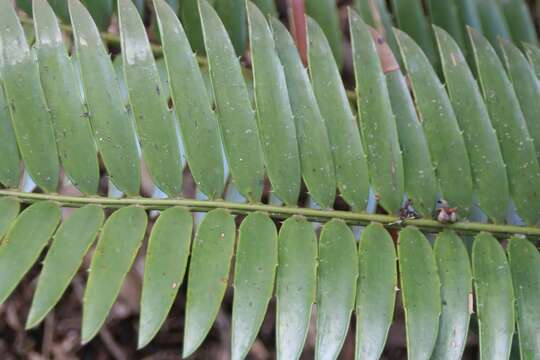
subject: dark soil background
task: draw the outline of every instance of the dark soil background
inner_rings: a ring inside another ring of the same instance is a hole
[[[143,274],[145,243],[131,271],[126,278],[123,288],[103,328],[96,338],[84,346],[80,344],[80,333],[82,313],[81,301],[86,281],[91,254],[87,255],[84,263],[59,303],[39,327],[27,332],[24,327],[41,266],[38,262],[28,274],[7,301],[0,306],[0,360],[27,359],[31,360],[54,359],[82,359],[103,360],[112,359],[121,360],[134,359],[157,360],[181,359],[181,354],[186,293],[185,284],[180,289],[173,307],[166,321],[153,341],[145,348],[137,351],[137,336],[139,304]],[[208,359],[225,360],[229,358],[232,299],[232,290],[230,286],[213,328],[204,343],[191,359]],[[264,323],[248,357],[253,360],[275,359],[275,303],[271,302]],[[394,323],[391,328],[383,359],[406,359],[406,344],[403,312],[398,294]],[[314,359],[315,333],[315,307],[302,359]],[[477,336],[474,328],[476,320],[473,316],[469,338],[464,359],[477,359]],[[351,328],[343,348],[340,358],[344,360],[354,359],[354,315]],[[190,176],[186,173],[185,190],[186,196],[193,197],[194,189]],[[344,79],[347,84],[352,84],[350,59],[345,64]],[[343,26],[345,31],[346,17],[345,8],[351,1],[338,1],[342,11]],[[280,12],[284,17],[286,13],[286,0],[280,0]],[[71,189],[65,189],[64,193],[69,193]],[[106,194],[106,184],[103,189]],[[339,208],[344,205],[336,204]]]

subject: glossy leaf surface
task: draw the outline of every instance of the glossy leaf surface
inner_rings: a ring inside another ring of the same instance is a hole
[[[431,157],[443,198],[453,207],[457,207],[463,216],[467,216],[469,209],[472,204],[472,180],[469,159],[463,138],[453,109],[449,98],[435,72],[420,49],[409,36],[399,30],[395,30],[407,73],[411,81],[417,109],[421,120],[430,151]]]
[[[472,301],[472,277],[469,256],[466,248],[460,237],[454,231],[446,230],[438,234],[435,244],[434,250],[438,273],[441,283],[441,296],[442,310],[439,325],[439,330],[437,342],[431,359],[461,359],[463,354],[467,339]]]
[[[132,0],[120,0],[118,10],[123,62],[123,71],[126,82],[131,107],[142,149],[142,155],[149,173],[156,186],[172,198],[181,194],[183,177],[178,140],[175,129],[174,118],[170,116],[166,98],[162,95],[161,82],[145,31],[144,25]]]
[[[127,110],[123,102],[119,87],[111,61],[101,39],[97,28],[87,10],[76,0],[69,0],[71,20],[74,25],[73,29],[77,58],[79,62],[85,97],[94,134],[101,156],[109,173],[110,179],[118,189],[129,195],[138,195],[140,186],[140,165],[133,125]]]
[[[436,342],[439,326],[439,318],[441,311],[440,283],[434,253],[426,237],[417,229],[409,226],[400,232],[398,242],[398,254],[402,299],[405,315],[408,359],[430,359]]]
[[[264,166],[261,145],[257,136],[257,127],[255,114],[252,108],[246,82],[243,77],[240,65],[236,56],[230,39],[217,14],[207,1],[200,1],[201,17],[205,44],[217,113],[225,151],[234,182],[241,194],[253,202],[260,201],[263,189]]]
[[[51,246],[43,263],[43,268],[41,272],[26,323],[27,329],[37,326],[60,299],[79,268],[85,255],[94,241],[104,221],[104,211],[97,205],[88,205],[77,210],[66,220],[61,225],[56,232]]]
[[[336,181],[340,194],[355,211],[360,211],[366,208],[369,181],[367,163],[357,123],[352,112],[338,68],[331,56],[331,48],[321,28],[313,19],[308,18],[308,53],[309,67],[313,89],[322,115],[325,122],[330,143],[335,167]]]
[[[349,228],[344,222],[337,220],[332,220],[324,226],[319,239],[319,256],[317,298],[317,332],[315,352],[315,360],[330,360],[337,359],[342,347],[349,328],[350,319],[354,306],[356,291],[356,284],[358,276],[358,260],[354,236]]]
[[[478,85],[457,43],[445,32],[439,28],[434,28],[440,53],[442,66],[448,93],[464,138],[470,162],[475,193],[480,207],[490,218],[499,223],[504,222],[507,213],[509,200],[509,185],[507,180],[506,169],[496,135]]]
[[[2,241],[0,248],[0,304],[4,303],[6,299],[11,293],[26,273],[36,261],[53,234],[60,220],[60,209],[55,203],[49,202],[40,202],[29,207],[22,212],[13,223]]]
[[[10,226],[18,215],[20,208],[20,204],[16,199],[12,198],[4,198],[0,200],[0,244],[3,237],[8,231]]]
[[[397,213],[401,207],[404,189],[403,166],[394,114],[393,114],[387,87],[379,57],[369,29],[356,12],[349,10],[349,21],[351,29],[353,58],[355,71],[356,90],[359,112],[359,120],[367,155],[371,184],[382,207],[390,213]]]
[[[201,191],[210,198],[220,197],[224,187],[224,175],[222,153],[222,147],[217,120],[207,94],[202,75],[185,33],[180,22],[173,11],[164,0],[154,0],[162,40],[164,55],[167,66],[172,99],[179,121],[182,138],[186,153],[186,157],[197,186]]]
[[[307,72],[303,65],[293,39],[285,26],[273,18],[271,23],[273,30],[277,53],[283,65],[292,112],[296,127],[296,133],[300,155],[300,160],[303,179],[312,198],[322,207],[329,208],[333,206],[336,191],[335,170],[329,141],[324,121],[319,109]]]
[[[427,142],[419,119],[405,78],[399,69],[390,72],[386,74],[386,81],[393,110],[395,114],[401,152],[403,158],[404,176],[404,189],[415,210],[422,216],[428,216],[432,214],[436,203],[436,199],[438,191],[438,185]]]
[[[98,189],[99,177],[99,167],[96,148],[89,119],[82,97],[76,95],[79,91],[80,85],[76,76],[73,62],[67,55],[61,31],[54,12],[45,0],[34,0],[34,23],[37,41],[36,50],[39,63],[41,83],[50,112],[60,159],[63,169],[74,185],[84,193],[95,195]]]
[[[252,55],[254,87],[259,135],[265,159],[267,172],[275,194],[288,205],[296,204],[299,194],[301,177],[300,159],[293,115],[291,110],[284,71],[277,54],[271,32],[262,12],[252,2],[247,2],[251,55]]]
[[[480,353],[480,360],[495,359],[508,359],[510,355],[511,344],[514,331],[514,295],[510,270],[505,254],[500,244],[491,234],[481,233],[475,237],[472,255],[472,265],[476,298],[476,310],[478,318]]]
[[[192,248],[192,254],[190,262],[187,296],[186,313],[183,348],[183,356],[187,357],[200,345],[211,328],[216,317],[227,287],[232,257],[234,250],[235,230],[234,218],[226,211],[218,209],[208,213],[200,224]]]
[[[145,261],[143,284],[141,299],[141,307],[138,346],[140,348],[147,344],[155,335],[165,320],[183,280],[187,265],[190,249],[193,221],[191,213],[184,209],[176,207],[162,212],[153,226],[148,245]]]
[[[231,356],[232,360],[243,359],[247,354],[256,337],[263,320],[268,304],[273,292],[275,275],[278,259],[277,231],[273,222],[266,214],[256,212],[245,218],[239,229],[234,278],[234,292],[232,322],[232,333]]]
[[[393,318],[397,280],[396,254],[393,240],[388,232],[380,224],[372,223],[362,231],[359,247],[359,273],[356,298],[356,359],[379,359],[383,351],[390,326]]]
[[[533,142],[528,131],[525,119],[515,92],[501,62],[497,56],[494,49],[484,37],[472,29],[469,29],[469,34],[472,40],[479,79],[480,84],[493,126],[496,131],[507,172],[510,188],[510,194],[515,204],[518,214],[528,223],[534,224],[540,219],[540,169]]]
[[[312,309],[312,305],[315,300],[316,289],[317,259],[317,238],[312,225],[302,217],[292,217],[285,221],[280,230],[278,240],[278,268],[276,278],[276,297],[277,301],[276,330],[276,337],[277,359],[298,359],[302,353],[308,330]]]
[[[27,171],[37,185],[47,192],[55,192],[58,185],[60,168],[52,124],[40,83],[39,67],[34,52],[28,47],[23,30],[18,20],[10,0],[0,0],[0,36],[2,64],[1,68],[4,93],[8,106],[19,149]]]
[[[536,310],[540,304],[540,255],[537,248],[528,240],[524,238],[513,237],[511,238],[507,249],[516,301],[516,317],[521,359],[534,359],[540,352],[540,342],[538,335],[539,314]]]
[[[101,232],[92,260],[89,271],[89,275],[83,299],[83,313],[81,341],[85,343],[91,340],[97,333],[103,324],[119,293],[122,283],[134,260],[142,241],[146,229],[147,219],[145,211],[141,207],[131,206],[116,211],[108,218]]]

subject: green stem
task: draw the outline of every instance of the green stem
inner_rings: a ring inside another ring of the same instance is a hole
[[[410,219],[402,221],[399,217],[389,215],[358,213],[344,211],[309,209],[311,208],[284,207],[261,204],[252,204],[228,202],[219,200],[213,201],[185,199],[123,198],[119,199],[102,197],[79,197],[50,194],[29,193],[12,190],[0,190],[0,196],[7,197],[13,197],[24,203],[33,203],[41,201],[53,201],[64,207],[81,207],[88,204],[95,204],[107,208],[118,208],[132,205],[141,206],[148,210],[161,210],[176,206],[184,207],[193,212],[207,212],[217,208],[226,209],[234,214],[243,215],[258,211],[264,212],[277,219],[284,219],[296,215],[303,216],[311,221],[324,222],[334,219],[340,219],[352,225],[366,225],[372,222],[382,223],[387,228],[395,229],[407,225],[413,225],[427,232],[437,232],[447,229],[451,229],[459,233],[473,235],[481,231],[489,232],[498,237],[503,238],[516,234],[528,236],[534,238],[540,238],[540,227],[527,227],[508,225],[490,224],[470,222],[458,222],[454,224],[442,224],[432,219]]]

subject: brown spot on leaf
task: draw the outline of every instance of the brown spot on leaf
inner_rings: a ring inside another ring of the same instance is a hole
[[[370,28],[377,50],[380,60],[382,68],[384,73],[388,73],[394,71],[399,70],[399,65],[395,58],[395,57],[387,43],[382,35],[374,29]]]

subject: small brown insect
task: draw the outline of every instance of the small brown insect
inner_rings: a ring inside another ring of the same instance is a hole
[[[399,215],[399,220],[390,223],[387,225],[401,225],[407,220],[420,218],[420,216],[416,211],[413,206],[413,204],[412,200],[408,199],[402,208],[400,208]]]
[[[414,209],[412,200],[408,199],[400,210],[400,219],[403,220],[412,219],[416,219],[420,217],[416,210]]]
[[[436,208],[437,214],[437,221],[444,224],[455,223],[457,220],[457,208],[451,208],[446,200],[442,199],[438,201],[437,210]]]

